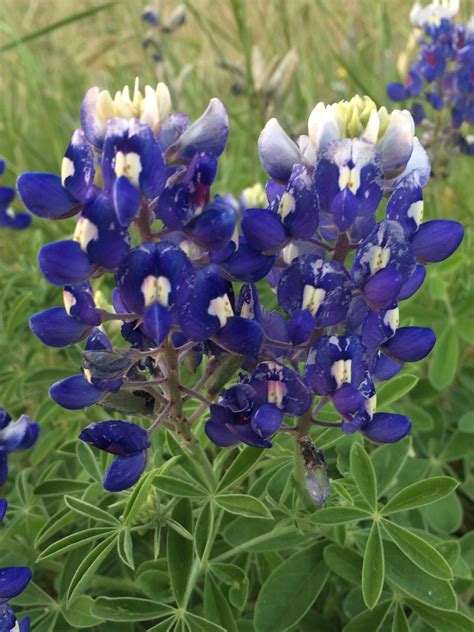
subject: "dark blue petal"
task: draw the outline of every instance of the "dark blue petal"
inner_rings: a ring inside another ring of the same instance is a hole
[[[319,223],[319,217],[317,201],[317,196],[315,193],[311,176],[307,168],[304,165],[298,164],[293,167],[286,191],[282,195],[279,201],[277,209],[289,234],[294,238],[299,239],[307,239],[313,235]]]
[[[31,618],[27,617],[26,618],[19,622],[19,632],[30,632],[30,619]]]
[[[258,364],[252,376],[250,383],[255,392],[254,398],[256,405],[260,406],[266,403],[277,403],[279,407],[282,411],[291,415],[301,415],[305,413],[311,402],[311,397],[307,387],[298,373],[276,362],[264,362]]]
[[[363,289],[364,296],[369,304],[375,309],[384,309],[388,307],[396,301],[402,285],[402,277],[399,271],[391,267],[387,267],[379,271],[367,281]]]
[[[294,313],[288,322],[288,334],[291,341],[294,345],[299,345],[308,341],[316,326],[314,318],[309,311],[306,309],[298,312]]]
[[[8,458],[6,454],[1,454],[0,452],[0,487],[4,485],[7,479],[8,475]]]
[[[357,388],[348,383],[344,383],[341,387],[337,389],[332,398],[333,403],[337,411],[344,417],[352,415],[358,412],[364,404],[364,397]]]
[[[133,423],[120,420],[111,420],[107,421],[93,423],[86,427],[80,434],[80,439],[104,451],[120,456],[129,456],[143,451],[150,447],[150,444],[146,430]]]
[[[380,443],[394,443],[404,438],[410,432],[411,426],[410,418],[402,415],[385,413],[376,413],[363,431],[364,435],[373,441]]]
[[[249,282],[255,282],[260,280],[266,276],[270,271],[276,259],[275,255],[268,256],[253,248],[241,238],[238,250],[231,255],[228,259],[221,264],[223,269],[234,279]]]
[[[22,415],[16,422],[12,422],[6,427],[0,431],[0,453],[5,453],[7,454],[18,449],[26,435],[28,430],[28,425],[29,419],[26,415]]]
[[[101,315],[95,304],[90,283],[83,283],[85,284],[64,287],[63,296],[65,308],[69,316],[76,318],[79,321],[92,326],[97,326],[101,324]]]
[[[32,574],[30,569],[26,567],[6,567],[4,568],[0,568],[0,603],[5,602],[17,596],[24,591],[26,587],[32,578]]]
[[[0,407],[0,430],[4,428],[11,422],[12,418],[10,414],[3,408]]]
[[[250,246],[260,251],[267,251],[282,246],[288,239],[284,226],[281,220],[280,215],[271,210],[254,208],[245,211],[241,225],[244,234]]]
[[[222,447],[227,447],[235,445],[240,442],[238,437],[237,437],[224,425],[214,423],[211,419],[205,423],[205,431],[210,440],[216,444]]]
[[[415,170],[402,179],[391,194],[387,206],[386,215],[388,219],[400,222],[404,229],[406,237],[409,237],[417,230],[422,220],[423,214],[423,201],[422,186],[419,172]]]
[[[408,98],[407,90],[404,85],[398,82],[392,82],[387,85],[387,96],[393,101],[402,101]]]
[[[214,201],[207,205],[202,213],[194,218],[183,227],[183,232],[193,241],[203,248],[209,250],[219,250],[224,248],[230,241],[233,235],[236,224],[236,215],[234,210],[228,205],[224,203],[219,199],[215,199]]]
[[[8,503],[7,502],[5,499],[0,499],[0,522],[2,522],[5,516],[7,508]]]
[[[52,400],[64,408],[70,410],[78,410],[94,404],[98,402],[104,393],[91,384],[81,374],[69,377],[54,383],[49,390],[49,394]]]
[[[404,300],[409,298],[415,294],[424,282],[426,275],[426,269],[422,264],[417,264],[415,269],[411,276],[408,279],[402,286],[398,295],[398,300]]]
[[[36,442],[39,436],[40,431],[40,427],[38,423],[34,422],[29,422],[22,440],[16,449],[21,450],[26,450],[31,448]]]
[[[265,438],[273,434],[279,430],[283,420],[283,413],[273,404],[264,404],[255,411],[252,417],[251,424],[253,430],[260,436]]]
[[[145,451],[129,456],[120,456],[116,457],[108,469],[103,480],[103,485],[106,490],[112,492],[117,492],[122,491],[131,487],[138,481],[146,466],[146,452]]]
[[[343,232],[348,230],[354,222],[357,216],[358,206],[357,200],[354,194],[347,188],[337,193],[332,202],[331,207],[331,213],[335,224],[339,230]]]
[[[245,393],[239,395],[239,390],[242,385],[236,385],[220,396],[219,401],[221,403],[211,405],[210,409],[211,413],[211,420],[214,424],[219,425],[238,423],[239,419],[238,415],[233,414],[236,412],[241,412],[247,409],[250,405]]]
[[[393,360],[383,353],[379,352],[376,357],[372,374],[375,379],[383,381],[391,379],[395,375],[403,368],[403,364],[398,363]]]
[[[93,351],[112,350],[112,344],[110,340],[105,332],[99,328],[95,328],[88,337],[85,349]]]
[[[397,331],[394,337],[389,340],[384,344],[383,349],[386,353],[397,360],[404,362],[413,362],[418,361],[426,357],[431,351],[436,341],[436,337],[434,333],[431,329],[422,327],[400,327]]]
[[[449,257],[459,246],[462,241],[464,234],[464,230],[463,225],[455,221],[445,220],[432,220],[421,225],[419,229],[412,238],[411,245],[417,259],[423,262],[431,263],[441,261]]]
[[[157,347],[160,346],[163,341],[167,336],[173,323],[173,319],[168,309],[157,302],[144,310],[143,330],[148,339],[152,341]]]
[[[82,251],[80,245],[76,241],[68,240],[47,244],[42,247],[38,256],[38,261],[40,269],[43,274],[48,281],[56,285],[74,285],[79,284],[87,280],[93,272],[93,268],[86,253]]]
[[[225,325],[217,335],[215,341],[222,347],[230,352],[247,356],[254,357],[258,354],[262,346],[264,338],[264,332],[262,326],[255,321],[239,317],[230,317]]]
[[[368,349],[376,349],[394,335],[397,329],[399,322],[399,313],[398,306],[395,304],[388,309],[375,312],[370,310],[367,314],[363,323],[361,333],[363,344]]]
[[[98,149],[102,148],[104,136],[104,130],[105,126],[98,113],[96,107],[100,91],[98,87],[92,87],[87,92],[82,102],[80,110],[81,126],[88,141]]]
[[[130,182],[126,176],[120,176],[114,183],[112,193],[114,206],[120,223],[124,227],[128,226],[137,215],[141,204],[141,198],[140,193],[136,187]]]
[[[76,213],[80,210],[80,205],[75,197],[74,197],[62,186],[60,177],[54,174],[35,172],[28,172],[20,175],[17,181],[17,189],[22,200],[27,209],[34,214],[42,218],[53,219],[59,219],[70,216]]]
[[[90,332],[90,326],[68,316],[66,310],[60,307],[55,307],[43,311],[33,315],[29,320],[30,329],[43,344],[53,347],[62,347],[79,342]]]
[[[70,143],[65,153],[62,166],[62,183],[65,188],[74,198],[81,201],[85,200],[89,189],[94,182],[95,173],[94,156],[92,149],[86,140],[84,133],[81,129],[76,129],[73,135]]]

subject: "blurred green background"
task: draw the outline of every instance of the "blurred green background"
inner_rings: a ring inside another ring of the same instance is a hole
[[[333,102],[357,93],[370,95],[379,105],[387,104],[385,83],[398,79],[397,62],[403,64],[410,32],[409,19],[411,0],[189,0],[186,24],[171,35],[163,35],[161,44],[166,60],[158,74],[169,81],[175,92],[175,108],[196,118],[205,108],[210,97],[218,95],[228,108],[231,126],[230,144],[221,162],[215,192],[237,194],[244,187],[265,179],[256,154],[257,137],[267,117],[275,115],[295,135],[303,131],[309,113],[317,101]],[[157,66],[141,45],[147,29],[140,16],[144,3],[120,1],[110,4],[93,0],[2,0],[0,24],[0,155],[8,162],[4,183],[11,184],[22,170],[59,171],[61,160],[71,134],[79,124],[79,107],[85,91],[94,84],[115,91],[139,76],[143,85],[157,81]],[[412,416],[417,454],[427,458],[431,472],[454,471],[463,482],[462,491],[451,510],[449,532],[461,525],[461,506],[474,498],[474,477],[460,465],[443,464],[437,459],[444,441],[458,429],[468,434],[473,428],[474,344],[472,273],[472,233],[473,158],[452,155],[447,178],[431,181],[425,193],[425,219],[441,217],[463,221],[467,235],[459,251],[448,261],[431,268],[425,285],[413,300],[402,303],[402,323],[434,327],[439,344],[428,360],[408,368],[420,378],[416,388],[393,408]],[[77,372],[81,359],[77,349],[52,350],[40,344],[29,331],[27,323],[30,314],[62,302],[60,290],[46,283],[37,270],[36,256],[41,244],[72,234],[75,219],[54,223],[34,219],[31,229],[18,233],[0,231],[0,403],[15,414],[26,411],[43,424],[43,434],[31,457],[34,464],[42,461],[85,420],[106,418],[106,414],[95,408],[81,413],[67,413],[48,400],[47,391],[51,382]],[[265,103],[252,60],[256,44],[267,67],[293,49],[298,59],[293,75],[280,78],[286,93],[273,104]],[[187,65],[189,73],[180,90],[174,80]],[[177,3],[161,2],[162,14],[169,15]],[[460,17],[466,19],[471,8],[465,1]]]

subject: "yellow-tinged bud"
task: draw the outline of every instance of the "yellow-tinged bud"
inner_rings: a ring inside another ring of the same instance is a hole
[[[268,203],[266,193],[264,186],[260,183],[256,183],[251,186],[246,188],[242,191],[242,195],[245,205],[249,208],[261,208],[266,207]]]

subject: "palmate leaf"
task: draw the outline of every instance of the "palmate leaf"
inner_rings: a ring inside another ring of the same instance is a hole
[[[237,632],[237,625],[232,610],[229,605],[228,600],[224,595],[210,573],[207,573],[205,578],[204,599],[204,617],[222,626],[228,632]]]
[[[363,561],[362,557],[353,550],[349,548],[344,548],[336,544],[330,544],[324,548],[323,558],[326,564],[332,572],[349,582],[353,583],[359,587],[361,583],[362,573],[362,565]]]
[[[102,563],[116,545],[118,535],[114,534],[98,544],[86,555],[74,574],[68,588],[66,601],[68,605],[85,590],[89,581],[91,580]]]
[[[100,522],[104,522],[117,527],[120,526],[119,520],[114,516],[108,512],[86,501],[65,495],[64,501],[68,508],[84,516]]]

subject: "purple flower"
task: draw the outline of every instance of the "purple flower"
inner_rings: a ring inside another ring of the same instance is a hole
[[[15,197],[15,189],[7,186],[0,186],[0,228],[5,227],[18,230],[27,228],[31,222],[31,216],[27,213],[15,213],[10,206]],[[0,175],[2,175],[5,169],[5,162],[0,159]]]

